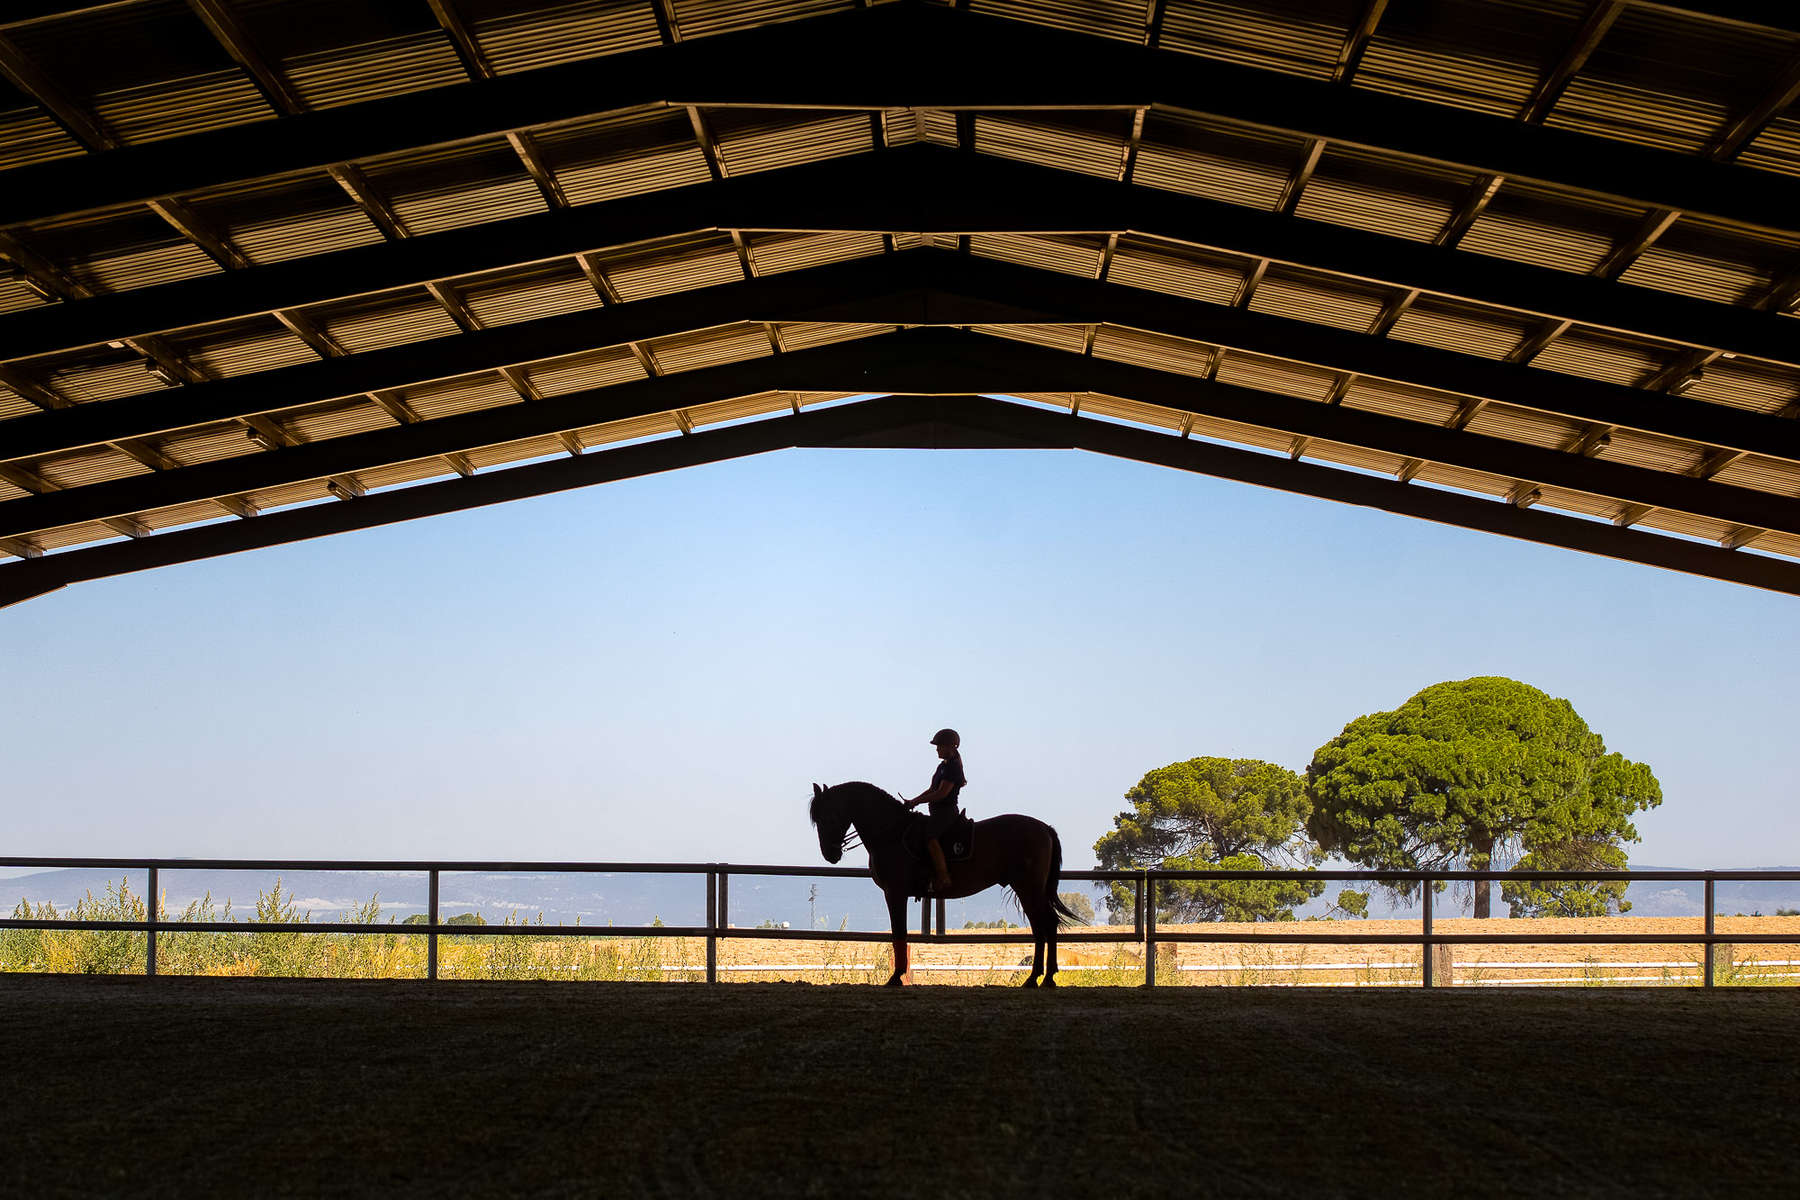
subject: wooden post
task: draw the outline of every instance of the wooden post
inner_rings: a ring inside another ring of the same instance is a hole
[[[1145,970],[1145,987],[1156,987],[1156,881],[1154,877],[1146,877],[1143,895],[1144,928],[1145,936],[1144,960]]]
[[[946,900],[938,898],[935,905],[935,924],[936,932],[940,935],[945,934],[946,920]]]
[[[717,942],[716,931],[717,927],[718,875],[714,868],[709,867],[706,874],[706,925],[708,932],[706,938],[706,983],[717,983]]]
[[[147,932],[147,944],[146,975],[154,977],[157,972],[157,900],[159,888],[159,869],[155,866],[149,866],[148,873],[146,907],[146,917],[149,928]]]
[[[1704,883],[1704,930],[1709,939],[1704,946],[1704,987],[1712,989],[1715,985],[1715,964],[1717,945],[1709,940],[1715,933],[1715,880],[1708,876]]]
[[[1434,897],[1433,880],[1427,879],[1423,881],[1422,948],[1422,986],[1428,988],[1435,986],[1434,973],[1434,946],[1430,939],[1433,933],[1433,901]]]
[[[428,871],[427,954],[427,980],[434,980],[438,978],[438,939],[437,928],[440,919],[439,906],[439,890],[440,878],[439,871],[435,868]]]

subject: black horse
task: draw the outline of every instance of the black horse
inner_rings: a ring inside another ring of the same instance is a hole
[[[944,897],[964,897],[998,884],[1012,888],[1035,935],[1033,963],[1024,987],[1055,986],[1058,924],[1076,916],[1057,896],[1062,856],[1060,840],[1053,827],[1028,816],[1008,814],[975,823],[970,857],[949,865],[953,887]],[[841,860],[850,830],[854,828],[869,854],[872,877],[886,895],[893,935],[894,969],[887,986],[911,984],[906,911],[908,897],[923,895],[930,872],[925,863],[902,845],[902,834],[910,822],[923,820],[886,791],[864,782],[848,782],[825,789],[815,783],[810,812],[825,860],[834,864]]]

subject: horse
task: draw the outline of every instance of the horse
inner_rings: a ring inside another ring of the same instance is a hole
[[[949,864],[953,888],[931,898],[961,898],[999,884],[1012,888],[1033,931],[1034,948],[1031,972],[1024,987],[1056,987],[1058,929],[1061,922],[1078,919],[1057,894],[1062,858],[1060,839],[1052,826],[1029,816],[1008,814],[975,822],[970,858]],[[893,936],[894,969],[885,986],[912,984],[905,909],[910,896],[924,896],[930,869],[902,846],[902,832],[914,818],[903,803],[883,790],[865,782],[848,782],[825,788],[815,783],[809,816],[817,829],[822,856],[832,865],[840,861],[853,828],[868,852],[872,876],[886,896]]]

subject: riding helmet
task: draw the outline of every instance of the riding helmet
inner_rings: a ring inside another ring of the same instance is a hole
[[[957,748],[960,744],[960,735],[952,728],[943,728],[933,735],[929,743],[935,746],[947,743]]]

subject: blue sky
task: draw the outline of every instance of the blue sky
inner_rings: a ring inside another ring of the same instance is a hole
[[[942,724],[962,730],[973,814],[1023,810],[1059,826],[1070,866],[1088,866],[1126,791],[1148,768],[1204,754],[1265,758],[1298,769],[1349,720],[1442,680],[1503,673],[1567,698],[1613,748],[1654,767],[1667,800],[1640,820],[1633,862],[1702,868],[1800,863],[1790,691],[1800,671],[1792,598],[1078,452],[793,451],[93,583],[0,611],[8,799],[0,839],[9,854],[817,862],[804,808],[812,783],[864,778],[891,789],[922,790],[935,763],[926,739]]]

